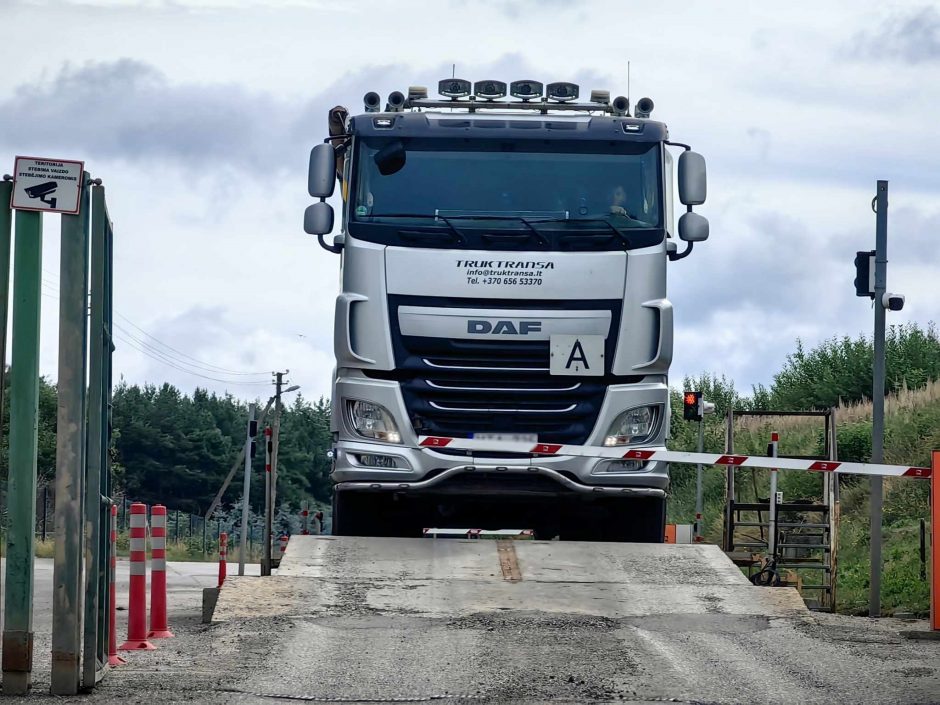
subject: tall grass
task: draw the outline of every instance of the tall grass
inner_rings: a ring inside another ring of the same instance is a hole
[[[929,582],[920,578],[919,535],[921,519],[929,519],[929,483],[921,479],[884,477],[884,512],[883,521],[884,563],[881,601],[886,614],[901,611],[925,615],[929,610]],[[863,614],[867,609],[869,582],[869,478],[861,476],[840,475],[841,510],[837,582],[837,606],[840,611]],[[891,464],[929,466],[931,449],[940,448],[940,382],[932,382],[917,390],[902,389],[886,398],[885,462]],[[735,451],[742,454],[764,455],[772,431],[779,431],[781,455],[821,455],[824,450],[823,419],[807,417],[744,417],[735,420]],[[869,462],[871,454],[871,402],[843,405],[836,409],[839,460]],[[721,543],[722,515],[725,498],[725,470],[717,467],[705,470],[705,536],[710,542]],[[693,467],[674,466],[669,511],[670,521],[691,522],[694,518],[695,486]],[[823,487],[821,474],[796,471],[779,472],[779,488],[787,499],[821,500]],[[769,496],[769,470],[737,470],[737,486],[740,501],[750,501]],[[723,428],[716,419],[708,430],[706,447],[718,451],[723,445]]]

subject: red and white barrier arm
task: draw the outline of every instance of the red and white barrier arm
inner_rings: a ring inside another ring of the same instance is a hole
[[[927,478],[931,476],[931,468],[862,463],[778,458],[754,456],[640,449],[628,449],[621,447],[602,447],[507,441],[490,441],[434,436],[419,436],[419,446],[430,449],[441,448],[461,450],[534,454],[540,456],[567,456],[656,461],[679,463],[744,467],[773,468],[783,470],[801,470],[817,472],[834,472],[865,475]]]

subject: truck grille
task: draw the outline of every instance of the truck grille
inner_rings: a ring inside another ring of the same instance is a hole
[[[451,339],[401,335],[398,325],[397,306],[402,305],[434,306],[443,304],[426,299],[414,301],[413,297],[390,297],[390,312],[396,361],[396,374],[411,421],[417,434],[467,437],[472,433],[536,434],[541,442],[580,444],[585,443],[595,425],[608,384],[638,381],[643,377],[617,378],[605,377],[552,377],[549,373],[549,342]],[[571,309],[581,302],[514,301],[510,308],[541,310],[554,308]],[[612,332],[619,329],[619,302],[588,301],[591,309],[607,308],[612,311]],[[498,308],[502,305],[492,301],[449,300],[444,305],[451,307]],[[606,359],[612,361],[616,334],[608,335]]]

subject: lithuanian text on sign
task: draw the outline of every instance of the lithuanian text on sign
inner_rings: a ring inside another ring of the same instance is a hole
[[[81,180],[83,172],[83,162],[77,161],[24,157],[17,156],[15,161],[14,176],[14,187],[10,206],[15,209],[72,214],[78,214],[80,206]]]

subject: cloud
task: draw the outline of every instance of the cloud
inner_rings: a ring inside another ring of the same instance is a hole
[[[897,13],[886,20],[876,32],[862,31],[856,34],[846,52],[850,56],[868,59],[895,59],[911,64],[917,64],[940,61],[940,13],[933,6],[925,6],[905,13]]]
[[[163,73],[145,62],[125,58],[111,62],[91,62],[78,66],[64,64],[54,76],[18,86],[10,96],[0,102],[0,144],[25,152],[33,148],[44,153],[57,152],[82,154],[102,160],[181,164],[202,175],[230,168],[265,176],[303,167],[308,148],[326,135],[326,111],[340,97],[348,97],[359,86],[364,94],[367,81],[380,80],[393,69],[389,67],[371,67],[341,78],[335,86],[326,86],[309,101],[294,101],[229,83],[171,83]]]

